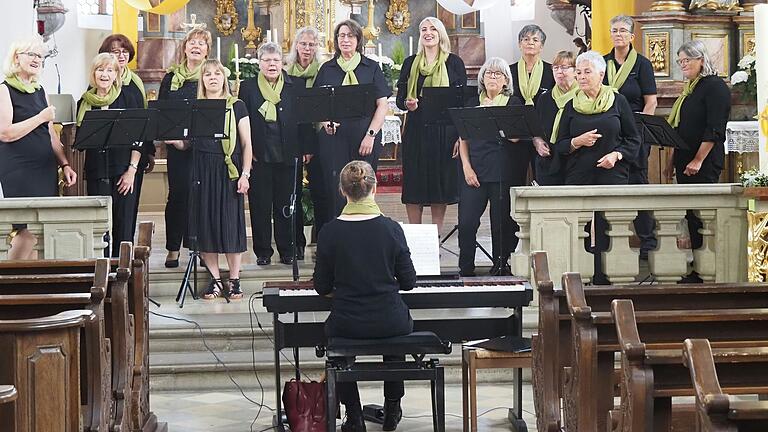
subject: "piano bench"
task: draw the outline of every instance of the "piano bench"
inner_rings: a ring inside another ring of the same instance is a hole
[[[326,397],[327,431],[335,431],[335,418],[334,414],[337,405],[336,396],[336,382],[375,381],[396,381],[429,380],[431,385],[433,427],[435,432],[445,432],[444,371],[437,358],[424,361],[426,354],[447,354],[451,352],[451,342],[444,342],[432,332],[414,332],[409,335],[379,339],[363,339],[329,338],[327,342],[326,381],[327,399]],[[355,362],[355,356],[383,356],[412,356],[414,361],[376,362]]]

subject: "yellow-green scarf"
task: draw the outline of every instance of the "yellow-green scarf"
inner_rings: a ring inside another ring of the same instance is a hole
[[[343,209],[341,214],[346,215],[378,215],[382,214],[381,210],[375,201],[373,196],[369,195],[368,197],[356,202],[349,200]]]
[[[414,99],[418,98],[417,89],[419,75],[423,75],[426,77],[422,87],[449,87],[449,79],[446,64],[448,53],[441,51],[433,64],[428,64],[424,50],[417,54],[411,66],[407,86],[407,99]]]
[[[311,88],[313,85],[320,66],[318,60],[313,60],[307,68],[303,69],[301,65],[297,62],[292,64],[291,66],[287,68],[286,72],[291,76],[302,78],[306,79],[306,88]]]
[[[111,105],[117,98],[120,95],[122,86],[111,86],[109,91],[106,96],[98,96],[95,88],[91,88],[82,95],[82,101],[80,104],[77,114],[77,126],[80,126],[84,117],[85,113],[95,107],[98,108]]]
[[[615,59],[608,61],[607,65],[608,81],[609,85],[618,91],[624,84],[636,63],[638,55],[634,48],[630,47],[630,51],[625,61],[618,70],[617,72]]]
[[[540,57],[534,65],[530,77],[527,71],[525,61],[521,58],[518,62],[518,78],[521,95],[524,99],[526,105],[535,105],[533,100],[540,88],[544,70],[544,64]]]
[[[497,96],[492,99],[490,106],[507,106],[510,96],[500,92]],[[489,97],[484,90],[480,95],[480,100],[481,106],[483,101]]]
[[[36,92],[41,86],[38,81],[34,81],[27,83],[21,80],[15,75],[9,75],[5,80],[8,85],[21,92],[31,94]]]
[[[137,86],[139,90],[142,95],[142,99],[144,104],[144,108],[148,107],[147,101],[146,94],[143,82],[139,76],[134,72],[127,67],[124,67],[123,73],[121,77],[121,81],[123,86],[128,86],[132,81]]]
[[[238,99],[233,96],[228,96],[226,100],[227,114],[227,125],[228,129],[227,133],[228,137],[221,140],[222,149],[225,156],[225,162],[230,180],[238,179],[239,173],[232,159],[232,155],[236,147],[237,135],[238,131],[237,118],[235,114],[234,105]]]
[[[354,71],[361,62],[361,56],[359,52],[355,52],[355,53],[350,60],[346,60],[340,55],[338,56],[336,61],[341,68],[346,74],[343,80],[342,84],[343,86],[350,85],[358,85],[359,83]]]
[[[176,91],[183,86],[186,81],[198,81],[200,77],[202,63],[192,71],[189,70],[185,61],[185,63],[179,65],[175,65],[169,68],[169,72],[173,73],[170,89],[172,91]]]
[[[615,92],[612,87],[602,84],[599,92],[595,99],[590,99],[583,91],[579,90],[576,93],[573,99],[573,105],[575,110],[581,114],[590,115],[604,113],[613,106],[615,98]]]
[[[572,100],[579,88],[578,84],[574,81],[571,87],[567,92],[563,92],[556,84],[552,91],[552,97],[555,102],[558,109],[554,120],[552,133],[550,139],[551,144],[556,142],[559,129],[559,125],[564,108],[568,101]]]
[[[693,92],[701,77],[699,75],[695,80],[691,81],[687,81],[683,88],[681,95],[677,98],[672,107],[672,109],[667,119],[668,123],[674,128],[678,127],[680,122],[680,116],[682,105],[686,97],[690,95]]]
[[[257,80],[258,86],[265,100],[258,110],[267,122],[275,122],[277,119],[277,110],[276,106],[281,100],[281,95],[284,85],[284,78],[281,72],[275,85],[270,84],[261,72],[259,72]]]

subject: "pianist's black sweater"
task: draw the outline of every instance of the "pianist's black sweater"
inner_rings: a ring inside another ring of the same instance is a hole
[[[333,294],[331,313],[326,322],[325,331],[328,337],[338,336],[352,338],[382,338],[409,334],[414,326],[408,309],[398,291],[412,289],[416,282],[416,274],[402,228],[398,223],[384,216],[379,216],[369,220],[355,221],[334,220],[324,225],[318,236],[317,245],[317,256],[314,274],[314,288],[321,295]]]

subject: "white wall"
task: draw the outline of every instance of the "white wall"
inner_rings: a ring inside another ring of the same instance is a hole
[[[34,9],[32,7],[32,0],[5,2],[3,3],[2,23],[0,26],[0,64],[3,64],[7,55],[9,46],[14,41],[28,37],[34,33],[36,29]],[[4,75],[0,72],[0,78]]]
[[[543,29],[547,36],[547,40],[543,50],[542,58],[546,61],[551,61],[560,50],[570,50],[575,52],[576,48],[572,41],[576,36],[567,34],[564,27],[553,20],[544,0],[535,0],[535,20],[523,21],[512,21],[512,10],[509,1],[502,1],[491,8],[481,11],[481,21],[484,27],[487,57],[502,57],[511,64],[517,61],[520,55],[517,39],[518,33],[522,27],[528,24],[537,24]],[[583,18],[577,15],[576,21],[578,26],[583,27]]]

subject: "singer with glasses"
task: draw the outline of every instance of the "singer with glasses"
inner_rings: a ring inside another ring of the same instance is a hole
[[[42,72],[44,47],[42,39],[35,37],[28,40],[17,41],[9,45],[3,68],[5,80],[0,86],[0,184],[5,197],[38,197],[58,195],[57,178],[57,168],[61,167],[66,187],[73,186],[78,177],[69,164],[58,136],[52,127],[56,109],[49,105],[45,91],[38,82]],[[37,242],[36,236],[29,232],[26,225],[14,224],[8,259],[36,259],[35,246]]]

